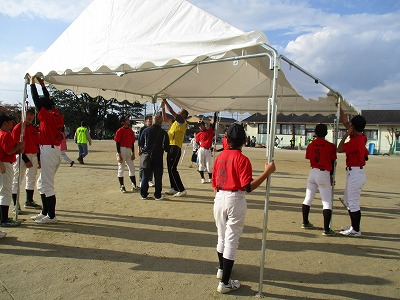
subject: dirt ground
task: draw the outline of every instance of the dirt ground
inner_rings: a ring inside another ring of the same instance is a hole
[[[71,167],[63,161],[56,176],[58,224],[38,225],[29,218],[38,211],[25,209],[20,219],[25,220],[21,227],[8,229],[8,236],[0,241],[0,299],[252,299],[260,289],[260,254],[264,211],[265,185],[247,195],[248,210],[244,232],[241,239],[232,277],[241,280],[242,286],[238,291],[223,295],[216,292],[217,284],[216,230],[213,218],[213,192],[210,184],[202,184],[196,170],[188,167],[192,148],[188,147],[182,164],[179,169],[188,192],[187,196],[180,198],[169,197],[162,201],[141,200],[138,191],[120,194],[116,171],[115,147],[113,141],[94,141],[84,166],[77,164]],[[268,217],[267,247],[263,277],[262,292],[270,299],[400,299],[399,231],[400,193],[398,176],[400,157],[371,156],[367,166],[367,182],[362,193],[362,238],[340,236],[326,237],[321,235],[322,229],[301,230],[301,209],[309,168],[308,161],[304,160],[305,151],[275,150],[277,170],[272,177]],[[344,155],[339,154],[333,217],[333,230],[350,224],[347,212],[337,198],[342,195],[345,183]],[[254,175],[258,175],[265,161],[265,149],[246,148],[242,151],[252,160]],[[322,227],[322,205],[318,194],[311,211],[310,222]],[[77,146],[69,140],[69,156],[74,160],[77,156]],[[168,175],[165,170],[163,188],[168,188]],[[22,203],[25,198],[24,189],[20,196]],[[35,191],[35,199],[39,202],[40,198]]]

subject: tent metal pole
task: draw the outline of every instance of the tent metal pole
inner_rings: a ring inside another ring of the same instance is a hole
[[[267,158],[269,164],[273,159],[274,151],[274,140],[276,128],[277,104],[277,84],[279,69],[279,59],[277,51],[272,48],[270,49],[273,54],[273,79],[272,83],[271,106],[271,121],[270,130],[271,131],[267,132],[268,136],[268,142],[270,150],[269,155]],[[267,180],[266,187],[265,199],[264,212],[263,231],[262,238],[262,245],[260,259],[260,271],[259,286],[258,293],[255,295],[258,297],[264,297],[262,290],[264,277],[265,259],[266,243],[268,220],[268,212],[269,204],[270,188],[272,175],[270,175]]]
[[[24,87],[22,104],[21,121],[21,126],[20,141],[21,143],[24,139],[25,131],[25,124],[26,112],[28,103],[27,98],[27,86],[29,82],[28,74],[26,74],[24,78]],[[19,213],[20,206],[19,199],[20,191],[21,173],[22,153],[21,153],[19,154],[18,155],[18,175],[17,188],[17,192],[15,208],[15,219],[17,222]]]
[[[340,110],[341,100],[342,98],[340,94],[339,95],[338,93],[336,102],[337,106],[336,116],[334,124],[334,131],[333,142],[335,146],[335,150],[337,148],[339,129]],[[335,184],[337,165],[337,161],[335,161],[334,166],[334,168],[332,178],[332,200],[331,198],[332,204],[332,211],[333,209],[334,196],[335,188]],[[332,214],[330,227],[331,226],[332,229],[333,219],[333,212]]]

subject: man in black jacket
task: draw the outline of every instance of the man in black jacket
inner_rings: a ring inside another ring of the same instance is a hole
[[[169,139],[168,135],[161,127],[163,119],[161,115],[156,115],[152,126],[145,129],[140,137],[139,144],[142,153],[140,163],[143,169],[140,192],[142,200],[146,200],[148,196],[149,180],[152,172],[154,176],[155,191],[154,194],[155,200],[162,200],[161,190],[162,192],[163,159],[163,153],[169,151]],[[146,157],[150,159],[149,163],[142,164],[146,159]]]

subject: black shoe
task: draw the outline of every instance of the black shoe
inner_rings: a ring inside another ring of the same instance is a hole
[[[26,202],[24,206],[25,208],[36,209],[42,209],[42,206],[38,204],[33,201],[31,202]]]
[[[122,193],[126,193],[126,190],[124,185],[122,185],[120,186],[120,190]]]
[[[74,161],[73,161],[70,163],[70,167],[72,167],[74,165]]]

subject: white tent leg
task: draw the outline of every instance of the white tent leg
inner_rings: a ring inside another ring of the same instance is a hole
[[[27,86],[29,83],[28,74],[26,74],[24,80],[25,80],[24,84],[24,88],[22,106],[21,121],[21,125],[20,142],[24,140],[25,128],[25,124],[26,112],[28,104],[27,97]],[[17,192],[15,208],[15,219],[17,222],[20,206],[19,200],[20,188],[21,176],[21,172],[22,154],[18,154],[18,164],[19,168],[18,171]]]
[[[276,51],[273,51],[274,56],[273,61],[274,59],[273,65],[274,75],[272,83],[272,94],[270,99],[268,99],[268,108],[271,112],[271,117],[267,116],[270,120],[270,129],[267,133],[268,149],[268,155],[267,159],[269,163],[273,160],[274,152],[274,142],[276,129],[277,107],[277,94],[276,96],[278,74],[279,68],[278,55]],[[265,262],[266,240],[267,233],[268,219],[269,201],[271,180],[272,174],[267,178],[265,199],[264,212],[263,231],[262,240],[262,245],[260,259],[260,268],[259,289],[256,295],[258,297],[265,297],[262,291],[264,274]]]

